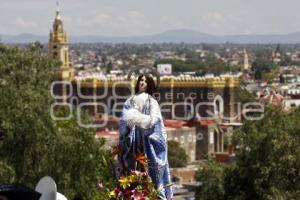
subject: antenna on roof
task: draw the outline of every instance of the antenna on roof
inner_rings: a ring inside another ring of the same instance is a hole
[[[59,1],[56,1],[56,15],[58,16],[60,12],[59,7]]]

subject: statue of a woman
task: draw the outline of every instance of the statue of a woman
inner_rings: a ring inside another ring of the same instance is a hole
[[[173,194],[170,185],[171,185],[169,167],[167,156],[167,145],[166,134],[160,109],[158,102],[152,97],[153,92],[155,92],[155,84],[153,78],[148,75],[140,75],[135,88],[135,94],[125,102],[119,125],[120,139],[120,145],[122,149],[122,153],[119,157],[119,162],[123,169],[119,169],[121,174],[127,174],[132,171],[136,170],[141,171],[146,171],[149,175],[160,193],[160,199],[168,200],[172,199]],[[146,168],[143,163],[142,158],[146,156],[147,162]]]

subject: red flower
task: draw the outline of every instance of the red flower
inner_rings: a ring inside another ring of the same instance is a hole
[[[114,190],[117,195],[120,191],[120,189],[119,188],[115,188]]]
[[[150,190],[146,188],[145,190],[144,188],[144,196],[148,196],[150,194]]]
[[[131,196],[135,199],[133,200],[144,200],[144,197],[142,193],[137,191],[134,191],[133,195]]]
[[[127,199],[129,196],[129,200],[130,198],[132,194],[132,193],[131,189],[127,188],[124,192],[124,197]]]

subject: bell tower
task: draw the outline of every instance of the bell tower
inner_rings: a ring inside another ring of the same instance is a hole
[[[63,22],[60,15],[59,6],[57,1],[57,6],[56,15],[54,20],[52,29],[50,33],[49,46],[49,55],[51,58],[59,60],[61,63],[58,70],[56,74],[57,74],[58,78],[62,80],[71,80],[73,77],[73,69],[70,65],[69,59],[68,44],[68,38],[67,34],[64,30],[63,26]]]
[[[248,55],[246,50],[245,48],[243,52],[244,56],[243,69],[244,70],[248,70],[249,68],[249,62]]]

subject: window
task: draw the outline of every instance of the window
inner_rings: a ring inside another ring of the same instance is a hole
[[[68,61],[67,52],[65,50],[64,55],[64,57],[65,61],[64,61],[66,65]]]
[[[189,134],[188,137],[188,141],[189,143],[193,142],[193,138],[192,134]]]
[[[177,141],[178,143],[178,137],[176,137],[175,136],[174,141]]]
[[[185,138],[186,137],[182,136],[180,138],[180,143],[183,144],[185,143]]]
[[[219,95],[217,95],[214,100],[214,112],[215,114],[219,114],[224,113],[224,103],[223,98]]]
[[[214,132],[209,132],[209,144],[214,144]]]
[[[190,152],[190,161],[194,161],[195,159],[195,152],[196,151],[192,150]]]

